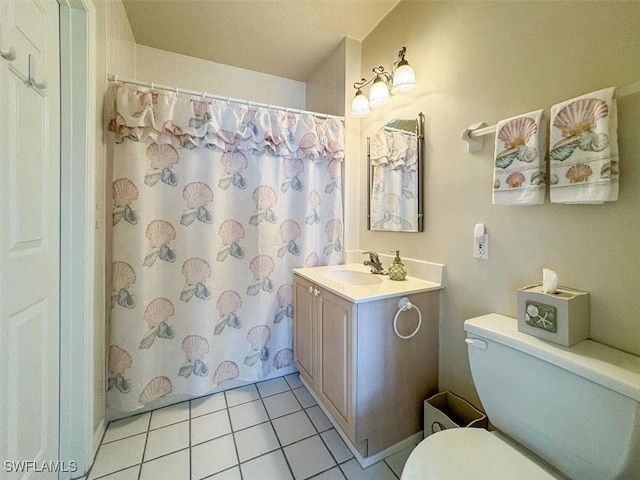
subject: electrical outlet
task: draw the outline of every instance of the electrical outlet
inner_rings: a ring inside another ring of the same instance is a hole
[[[483,234],[482,236],[474,238],[474,258],[483,259],[489,259],[489,238],[488,234]]]

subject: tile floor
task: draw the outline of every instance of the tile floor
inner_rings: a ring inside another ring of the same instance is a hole
[[[110,423],[87,480],[300,480],[312,478],[319,480],[394,480],[399,478],[405,462],[412,448],[400,452],[363,470],[337,432],[299,379],[298,373],[184,402]]]

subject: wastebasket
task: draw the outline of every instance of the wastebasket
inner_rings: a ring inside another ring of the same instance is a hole
[[[487,419],[486,415],[475,408],[468,402],[456,395],[448,391],[444,391],[434,395],[424,402],[424,437],[445,429],[463,427],[470,427],[487,428]]]

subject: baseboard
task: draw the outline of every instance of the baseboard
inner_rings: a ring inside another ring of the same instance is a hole
[[[94,434],[93,439],[93,453],[92,457],[94,461],[103,437],[106,430],[107,425],[106,418],[103,418],[100,422]]]
[[[90,461],[89,461],[85,472],[78,476],[72,478],[77,479],[83,479],[91,470],[95,461],[96,456],[106,430],[107,424],[106,418],[103,417],[95,431],[93,436],[92,443],[92,453]]]
[[[300,380],[307,389],[318,405],[327,417],[352,453],[362,468],[366,468],[388,457],[422,441],[423,437],[423,431],[418,432],[411,436],[393,445],[382,451],[367,457],[363,457],[353,444],[352,442],[322,403],[303,377],[300,375]]]

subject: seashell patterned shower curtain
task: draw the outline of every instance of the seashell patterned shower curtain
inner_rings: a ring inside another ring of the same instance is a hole
[[[223,102],[111,83],[108,98],[110,136],[113,140],[113,248],[110,340],[108,354],[108,407],[121,411],[132,411],[172,394],[201,395],[232,379],[255,381],[292,364],[292,268],[342,263],[343,222],[340,166],[344,156],[344,129],[342,121]]]

